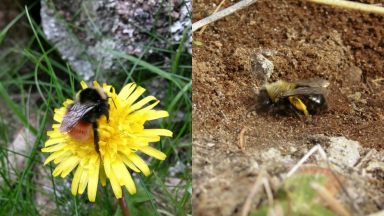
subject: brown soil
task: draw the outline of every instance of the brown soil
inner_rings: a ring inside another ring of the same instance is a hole
[[[312,135],[321,134],[328,136],[344,136],[349,139],[358,141],[365,148],[372,148],[380,152],[384,150],[383,134],[384,126],[384,16],[333,8],[304,1],[274,1],[262,0],[247,8],[210,25],[203,34],[194,33],[193,60],[193,162],[194,210],[197,214],[208,215],[229,215],[239,213],[257,173],[251,171],[253,166],[269,163],[255,158],[260,152],[274,146],[287,154],[291,154],[290,148],[298,149],[298,156],[302,156],[311,146]],[[256,99],[255,89],[261,86],[249,66],[253,53],[267,53],[266,57],[275,65],[270,81],[281,79],[288,80],[296,80],[320,77],[330,81],[328,100],[329,110],[324,114],[312,116],[309,122],[294,116],[283,116],[270,113],[260,113],[255,111]],[[221,0],[193,0],[193,23],[211,14]],[[249,128],[245,131],[246,143],[246,152],[241,152],[238,147],[239,132],[245,127]],[[373,212],[384,207],[384,200],[378,200],[373,208],[363,210]],[[384,190],[379,191],[379,197],[383,198]],[[234,3],[227,0],[225,7]],[[380,185],[384,185],[384,180],[379,178]]]

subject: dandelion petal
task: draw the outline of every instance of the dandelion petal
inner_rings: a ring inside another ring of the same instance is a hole
[[[165,160],[166,156],[164,153],[152,147],[148,146],[144,147],[142,147],[141,146],[140,151],[146,154],[159,160]]]
[[[114,172],[111,172],[109,176],[107,176],[110,180],[110,181],[112,188],[113,191],[117,199],[121,198],[122,196],[122,192],[120,184],[119,184]]]
[[[100,176],[100,181],[102,185],[102,186],[106,186],[106,177],[107,179],[104,169],[103,164],[100,164],[100,168],[99,171],[100,175],[99,178]]]
[[[69,174],[78,164],[80,160],[81,159],[75,156],[74,156],[70,158],[65,161],[66,162],[61,163],[63,166],[63,170],[61,176],[63,178]]]
[[[77,194],[80,178],[82,174],[83,170],[83,167],[82,166],[78,166],[77,170],[76,171],[72,182],[71,189],[72,194],[75,195]]]
[[[142,136],[150,136],[154,135],[165,136],[172,137],[173,133],[171,131],[164,129],[145,129],[139,134]]]
[[[79,194],[83,194],[88,183],[89,178],[88,177],[88,170],[83,170],[83,171],[80,178],[78,192]]]
[[[136,85],[134,83],[130,83],[130,84],[125,85],[122,89],[118,95],[119,98],[123,100],[127,99],[130,94],[132,93],[135,88]]]
[[[150,172],[149,168],[143,159],[138,156],[134,153],[133,153],[128,156],[128,157],[132,162],[137,167],[142,171],[145,176],[147,176],[151,173]]]
[[[127,178],[125,178],[126,182],[125,185],[127,189],[130,194],[134,194],[136,193],[136,189],[135,184],[129,172],[127,172]]]
[[[167,111],[150,110],[148,112],[147,110],[146,116],[145,114],[147,121],[148,119],[148,121],[157,119],[162,118],[170,116],[169,115]]]
[[[128,97],[126,101],[127,101],[128,105],[130,105],[134,103],[145,91],[145,89],[140,86],[137,86],[137,87],[133,93]]]
[[[97,188],[99,173],[99,169],[100,161],[97,159],[94,165],[93,173],[92,171],[89,176],[88,191],[88,197],[89,201],[94,202],[96,198]]]
[[[137,110],[141,108],[146,104],[151,101],[159,101],[153,96],[148,96],[134,104],[130,107],[128,111],[129,113]]]
[[[83,89],[84,89],[88,88],[88,86],[85,81],[81,81],[80,84],[82,88]]]

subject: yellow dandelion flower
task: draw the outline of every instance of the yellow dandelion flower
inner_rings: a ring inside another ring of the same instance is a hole
[[[150,175],[150,170],[146,163],[137,153],[140,152],[153,157],[159,160],[163,160],[167,157],[164,153],[150,146],[149,143],[160,141],[160,136],[172,137],[172,132],[165,129],[148,129],[144,128],[144,122],[165,117],[169,114],[165,111],[152,109],[160,102],[154,96],[148,96],[138,101],[137,100],[144,93],[145,89],[133,83],[127,84],[117,95],[112,86],[104,84],[101,87],[97,82],[93,82],[94,87],[99,87],[103,89],[108,96],[109,108],[109,121],[104,115],[97,119],[99,142],[99,152],[97,152],[94,143],[93,132],[87,139],[80,141],[71,137],[69,133],[64,133],[60,132],[60,126],[66,113],[68,108],[74,101],[68,99],[63,103],[63,107],[55,109],[54,120],[57,122],[52,125],[53,130],[47,132],[49,139],[45,142],[45,146],[41,151],[51,153],[44,163],[45,165],[52,161],[57,165],[52,174],[54,176],[60,176],[64,178],[70,173],[75,170],[71,188],[72,195],[82,194],[87,187],[88,199],[93,202],[95,201],[99,177],[103,187],[106,185],[106,180],[109,180],[116,198],[122,198],[122,186],[125,186],[130,194],[134,194],[136,190],[135,184],[129,171],[141,172],[146,176]],[[89,87],[82,80],[81,85],[83,90]]]

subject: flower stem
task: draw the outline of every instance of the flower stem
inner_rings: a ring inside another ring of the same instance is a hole
[[[125,199],[124,191],[122,191],[122,198],[118,199],[118,203],[119,203],[121,209],[124,216],[130,216],[129,210]]]

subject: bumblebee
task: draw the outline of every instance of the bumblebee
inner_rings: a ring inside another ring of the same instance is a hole
[[[259,110],[265,111],[270,110],[281,113],[293,112],[297,114],[303,114],[307,116],[313,115],[321,112],[327,110],[328,106],[326,99],[327,92],[326,89],[329,85],[328,81],[318,78],[314,79],[308,80],[303,80],[291,82],[281,80],[271,83],[265,85],[260,89],[258,97]]]
[[[80,91],[77,95],[75,102],[69,105],[68,105],[66,114],[64,116],[60,126],[60,133],[68,133],[70,137],[78,141],[85,141],[91,136],[91,132],[93,128],[93,136],[95,149],[99,154],[99,137],[97,129],[98,128],[97,121],[102,115],[106,116],[108,122],[109,120],[109,108],[108,97],[104,90],[100,87],[90,87]]]

